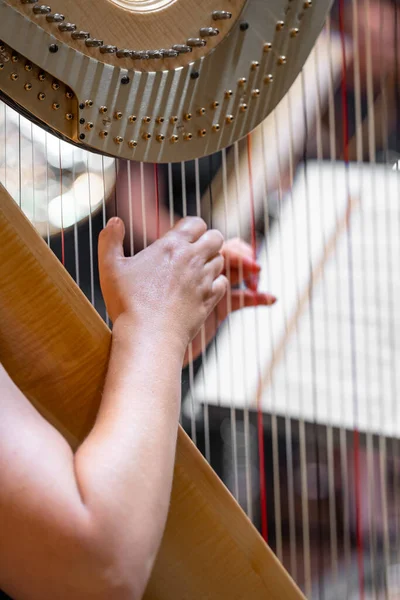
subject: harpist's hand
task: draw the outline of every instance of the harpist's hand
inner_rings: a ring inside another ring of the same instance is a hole
[[[118,218],[111,219],[106,228],[102,231],[99,241],[99,263],[101,287],[109,315],[114,324],[119,317],[124,317],[124,322],[131,322],[135,329],[152,336],[182,346],[182,356],[189,342],[196,334],[210,313],[226,294],[227,286],[227,278],[221,274],[224,267],[224,258],[221,254],[224,239],[221,233],[211,230],[207,231],[206,223],[199,218],[192,217],[181,220],[170,232],[134,257],[125,259],[122,246],[125,233],[123,222]]]
[[[269,306],[276,302],[276,298],[270,294],[257,291],[259,274],[261,268],[254,259],[252,248],[242,240],[235,238],[225,243],[220,251],[224,259],[224,272],[232,286],[244,283],[245,289],[229,289],[205,322],[205,328],[194,339],[192,345],[192,357],[187,350],[185,357],[184,364],[188,363],[190,359],[194,359],[198,357],[215,335],[219,326],[231,312],[244,308],[264,305]]]

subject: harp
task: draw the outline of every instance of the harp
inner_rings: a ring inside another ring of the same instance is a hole
[[[253,243],[263,267],[260,285],[280,297],[274,309],[255,308],[230,315],[211,344],[184,375],[182,412],[170,516],[146,598],[267,598],[272,600],[310,598],[395,598],[400,589],[399,546],[399,467],[397,389],[398,319],[396,310],[398,247],[398,179],[396,146],[388,133],[397,130],[397,6],[366,0],[339,4],[325,23],[330,2],[242,0],[191,2],[167,0],[98,0],[97,4],[53,1],[49,7],[34,1],[4,0],[0,2],[0,138],[0,360],[35,406],[75,445],[89,430],[95,414],[107,359],[110,337],[96,273],[96,236],[108,217],[118,213],[127,223],[127,252],[137,252],[169,227],[176,215],[199,214],[229,237],[241,236]],[[367,27],[379,16],[385,26],[392,65],[375,73],[381,58]],[[70,404],[54,402],[67,390]],[[196,451],[183,428],[205,456]]]

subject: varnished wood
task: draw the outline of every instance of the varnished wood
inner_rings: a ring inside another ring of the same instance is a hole
[[[38,409],[76,445],[89,432],[98,407],[109,354],[111,336],[110,331],[5,190],[0,185],[0,360],[16,383]],[[164,538],[146,596],[147,600],[219,600],[223,599],[282,600],[302,600],[302,595],[230,494],[183,431],[179,429],[175,470],[170,512]]]

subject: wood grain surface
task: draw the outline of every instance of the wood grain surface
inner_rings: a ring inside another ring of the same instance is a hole
[[[5,190],[0,185],[0,360],[16,383],[41,412],[76,446],[90,430],[98,407],[108,359],[111,337],[110,331]],[[183,431],[179,429],[174,480],[169,517],[161,548],[145,598],[149,600],[245,600],[300,600],[304,598],[234,499]]]

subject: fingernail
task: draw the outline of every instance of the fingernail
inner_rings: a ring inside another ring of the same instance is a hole
[[[252,259],[244,258],[242,262],[243,262],[243,266],[247,267],[248,269],[254,273],[258,273],[261,269],[261,267],[256,261]],[[240,265],[240,260],[239,263]]]
[[[108,226],[112,226],[111,227],[119,224],[120,223],[120,219],[117,217],[113,217],[111,218],[110,218],[107,224],[107,228]]]
[[[258,296],[258,300],[264,304],[268,306],[271,306],[277,302],[277,298],[274,296],[269,294],[265,294],[259,293]]]
[[[250,275],[248,279],[248,283],[249,287],[253,289],[253,290],[257,290],[259,283],[259,275]]]

